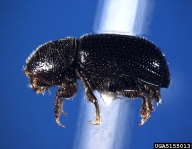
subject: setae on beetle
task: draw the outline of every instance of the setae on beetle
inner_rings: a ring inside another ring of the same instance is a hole
[[[143,38],[129,35],[111,34],[97,34],[91,35],[83,35],[79,40],[73,37],[69,37],[62,39],[45,43],[37,48],[29,57],[26,61],[26,67],[24,67],[24,72],[26,76],[30,78],[30,87],[37,93],[43,93],[48,89],[54,86],[58,86],[59,88],[56,94],[54,104],[54,110],[56,122],[59,126],[66,127],[59,122],[60,114],[67,115],[63,109],[63,103],[65,99],[68,99],[75,95],[77,91],[77,79],[81,80],[85,89],[86,98],[95,106],[95,122],[89,121],[95,125],[99,125],[101,122],[101,117],[100,110],[97,99],[93,93],[94,90],[98,90],[101,93],[115,93],[118,95],[130,98],[142,97],[142,104],[140,112],[142,119],[138,125],[141,125],[148,120],[154,110],[153,104],[153,100],[159,103],[161,101],[160,92],[160,88],[167,88],[170,83],[170,75],[168,66],[164,56],[158,47],[151,42]]]

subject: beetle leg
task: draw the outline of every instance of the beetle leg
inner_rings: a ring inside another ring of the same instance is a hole
[[[97,98],[95,97],[93,93],[90,89],[86,88],[85,90],[87,99],[92,103],[95,105],[95,122],[94,122],[90,120],[89,122],[94,125],[100,125],[101,123],[101,117],[100,110]]]
[[[153,86],[144,85],[144,91],[147,92],[150,98],[155,100],[157,103],[161,103],[160,91],[159,87]]]
[[[145,95],[140,96],[142,97],[142,104],[140,113],[142,118],[141,122],[138,124],[140,126],[144,124],[150,117],[151,116],[151,112],[155,111],[154,110],[153,103],[152,105],[152,101],[149,97],[148,99]]]
[[[155,96],[154,100],[155,99],[157,103],[161,103],[161,99],[160,90],[159,88],[154,88],[156,87],[152,88],[154,92],[154,98]]]
[[[65,116],[67,116],[67,113],[64,111],[63,106],[64,100],[61,100],[60,98],[60,109],[61,111],[60,112]]]
[[[84,78],[80,75],[78,71],[76,71],[76,72],[80,78],[84,86],[85,90],[85,92],[87,100],[93,104],[94,104],[95,108],[95,122],[94,122],[90,120],[89,123],[93,124],[94,125],[100,125],[101,123],[101,116],[100,109],[97,98],[95,96],[93,93],[93,92],[88,81],[84,80]]]
[[[60,116],[60,114],[64,114],[62,115],[67,116],[67,114],[63,109],[63,104],[65,99],[69,99],[75,94],[77,90],[77,86],[76,82],[69,82],[65,81],[65,84],[62,85],[62,88],[61,88],[57,91],[55,99],[54,106],[55,119],[57,124],[62,127],[65,127],[65,125],[62,125],[59,120]]]
[[[66,126],[61,124],[59,119],[60,117],[60,115],[61,113],[66,116],[68,114],[64,112],[63,107],[64,99],[61,98],[63,98],[63,94],[62,89],[59,89],[56,94],[54,105],[54,110],[56,123],[60,126],[63,127],[64,127]]]

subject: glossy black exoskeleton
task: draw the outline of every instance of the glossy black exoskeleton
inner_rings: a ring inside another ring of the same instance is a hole
[[[77,91],[77,79],[81,80],[84,86],[87,99],[95,105],[96,114],[95,118],[95,122],[90,122],[93,124],[98,126],[101,122],[100,110],[97,99],[93,93],[94,89],[102,93],[109,93],[113,92],[128,98],[142,97],[141,115],[142,119],[139,125],[142,125],[150,116],[154,110],[153,101],[160,102],[160,88],[168,88],[170,81],[170,75],[166,60],[163,54],[158,47],[151,42],[143,38],[128,35],[110,34],[96,34],[94,35],[84,35],[79,40],[73,37],[70,37],[56,41],[52,41],[40,46],[31,54],[27,60],[24,72],[31,80],[30,86],[36,93],[44,93],[49,87],[58,86],[59,88],[56,94],[54,105],[54,109],[56,122],[59,126],[66,127],[60,123],[59,118],[61,113],[66,115],[63,109],[63,101],[72,97]]]

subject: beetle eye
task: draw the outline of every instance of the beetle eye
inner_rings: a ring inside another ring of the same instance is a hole
[[[33,89],[36,93],[44,93],[48,88],[50,86],[40,81],[36,78],[35,78],[31,79],[31,81],[29,87]]]

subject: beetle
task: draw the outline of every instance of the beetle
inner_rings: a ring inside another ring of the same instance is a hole
[[[91,124],[96,125],[101,124],[101,117],[99,104],[97,99],[93,93],[94,90],[98,90],[101,93],[115,93],[118,95],[130,98],[135,98],[142,97],[142,103],[140,113],[142,119],[138,125],[141,125],[148,120],[154,110],[153,102],[154,100],[159,104],[161,100],[160,91],[161,88],[168,88],[170,81],[170,75],[168,66],[164,55],[156,45],[144,38],[129,35],[113,34],[87,34],[77,39],[73,37],[69,37],[62,39],[48,42],[38,47],[29,57],[26,61],[26,67],[24,67],[24,72],[27,77],[30,78],[30,87],[37,93],[43,93],[50,88],[57,85],[59,88],[56,94],[54,104],[54,110],[56,123],[60,126],[66,127],[59,122],[60,114],[67,115],[63,109],[64,100],[69,99],[75,95],[77,91],[77,79],[80,79],[84,86],[86,98],[95,106],[95,121],[90,121]]]

